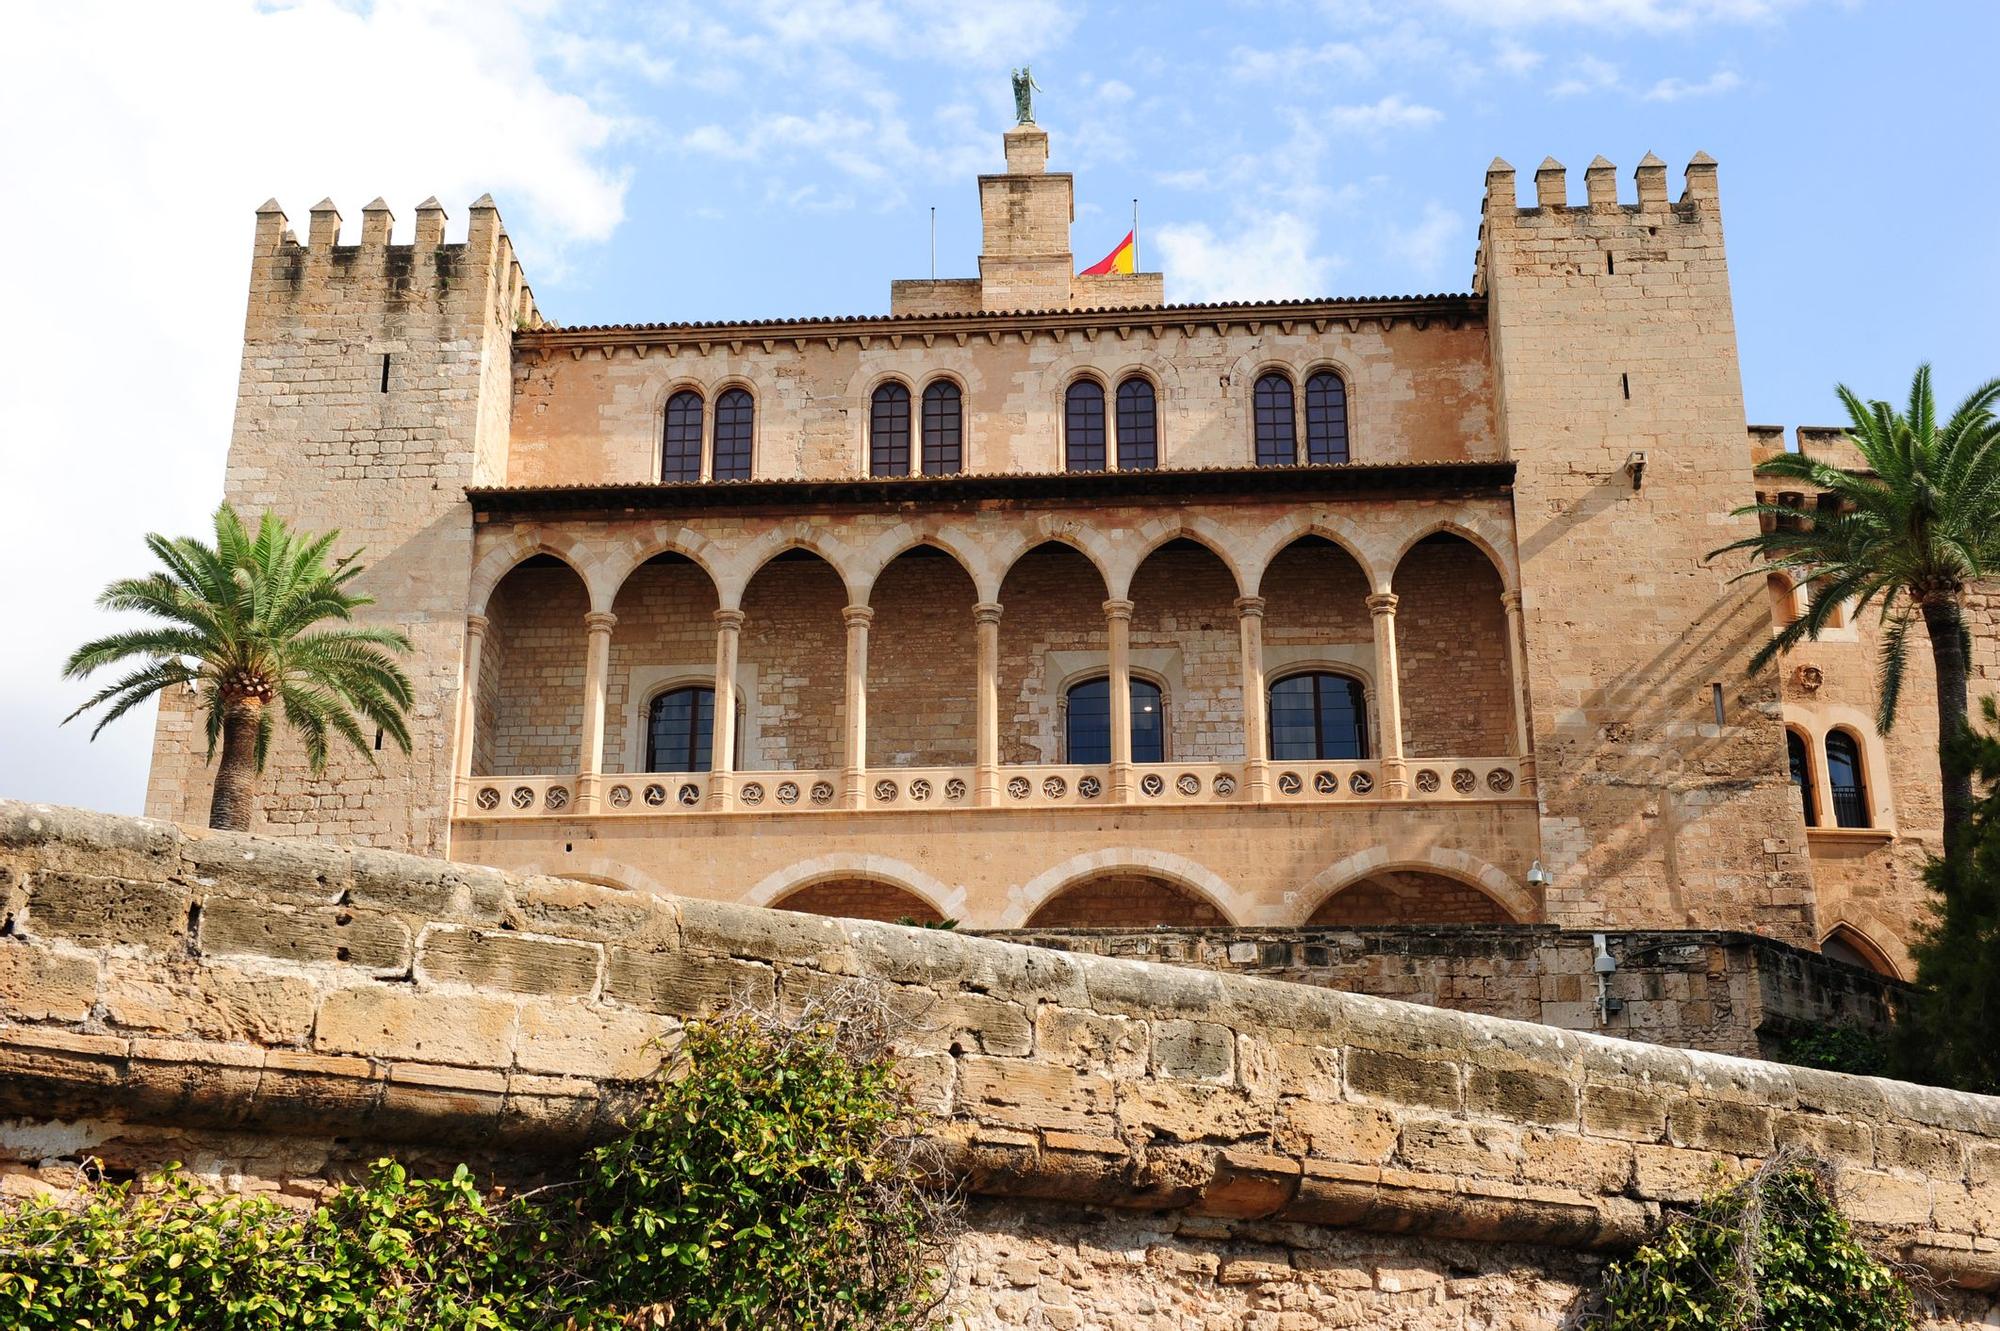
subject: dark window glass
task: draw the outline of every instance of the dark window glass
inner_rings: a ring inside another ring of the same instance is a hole
[[[872,398],[870,424],[870,474],[874,476],[896,476],[909,474],[910,468],[910,391],[900,382],[889,382],[877,387]]]
[[[922,472],[927,475],[951,475],[962,471],[962,420],[961,397],[958,385],[948,380],[938,380],[926,387],[923,397],[922,446]]]
[[[1869,805],[1858,744],[1852,736],[1841,730],[1828,733],[1825,745],[1829,784],[1836,825],[1845,828],[1865,828],[1870,826]]]
[[[1157,466],[1156,401],[1152,384],[1143,377],[1134,376],[1122,381],[1117,392],[1117,437],[1119,469],[1148,469]]]
[[[1795,732],[1787,731],[1787,747],[1790,775],[1791,780],[1799,792],[1805,824],[1809,827],[1817,826],[1813,784],[1808,749],[1804,740]]]
[[[697,481],[701,479],[703,420],[703,399],[693,391],[681,391],[672,395],[666,406],[663,442],[662,480],[669,482]]]
[[[1067,694],[1066,719],[1066,759],[1071,764],[1103,764],[1111,762],[1109,677],[1100,677],[1074,685]],[[1164,762],[1164,726],[1162,693],[1156,684],[1134,676],[1130,680],[1132,761],[1152,763]]]
[[[1106,427],[1104,394],[1101,386],[1093,380],[1080,379],[1068,387],[1066,398],[1066,469],[1070,471],[1103,471],[1106,466]]]
[[[647,770],[655,772],[706,771],[711,768],[711,749],[715,692],[710,687],[692,686],[673,690],[654,698],[649,714]]]
[[[1332,673],[1316,672],[1292,675],[1276,682],[1270,689],[1269,708],[1272,758],[1290,761],[1364,760],[1367,756],[1365,693],[1359,680]]]
[[[1307,461],[1311,463],[1344,463],[1349,461],[1346,394],[1344,382],[1339,375],[1331,372],[1315,373],[1308,381],[1305,392]]]
[[[751,394],[741,388],[733,388],[721,394],[716,403],[714,434],[714,460],[712,480],[749,479],[752,473],[752,446],[754,406]]]
[[[1288,465],[1297,461],[1297,447],[1292,383],[1284,375],[1273,373],[1260,377],[1254,386],[1253,403],[1257,465]]]

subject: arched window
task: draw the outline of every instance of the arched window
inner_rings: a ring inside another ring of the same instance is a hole
[[[953,381],[941,379],[928,384],[923,393],[922,445],[922,472],[926,475],[953,475],[963,470],[962,451],[962,407],[960,390]]]
[[[715,693],[713,687],[687,686],[661,694],[652,701],[648,721],[647,770],[654,772],[706,771],[710,769]]]
[[[1871,825],[1868,796],[1859,745],[1855,738],[1846,731],[1836,730],[1828,733],[1825,743],[1828,779],[1836,825],[1843,828],[1865,828]]]
[[[1085,378],[1071,384],[1066,393],[1065,432],[1066,469],[1070,471],[1096,472],[1106,469],[1106,429],[1104,390],[1096,381]]]
[[[1354,678],[1328,672],[1310,672],[1287,676],[1270,686],[1269,715],[1272,758],[1291,761],[1364,760],[1367,756],[1366,702],[1362,684]]]
[[[703,400],[697,392],[683,390],[672,395],[666,404],[663,442],[661,479],[666,482],[687,482],[701,480],[703,433]]]
[[[1767,574],[1767,591],[1770,601],[1773,627],[1782,628],[1790,624],[1798,617],[1799,607],[1797,591],[1791,580],[1783,573],[1775,571]]]
[[[1065,720],[1065,759],[1072,764],[1102,764],[1111,762],[1110,686],[1108,677],[1101,676],[1073,685],[1066,695]],[[1132,760],[1141,763],[1165,762],[1163,700],[1159,686],[1148,680],[1135,676],[1130,678]]]
[[[752,450],[754,406],[750,393],[740,388],[732,388],[721,394],[716,402],[714,431],[712,480],[750,479],[752,472]]]
[[[1804,738],[1795,731],[1787,730],[1786,734],[1790,779],[1799,792],[1804,820],[1807,827],[1817,827],[1815,796],[1809,749]]]
[[[1349,461],[1347,407],[1345,383],[1337,373],[1322,370],[1308,378],[1305,391],[1306,459],[1309,463],[1345,463]]]
[[[899,382],[889,381],[876,388],[872,396],[870,420],[870,474],[877,477],[907,475],[910,471],[910,446],[911,406],[909,389]]]
[[[1133,375],[1121,382],[1117,391],[1117,441],[1119,470],[1149,469],[1157,466],[1157,435],[1155,391],[1151,382],[1142,376]]]
[[[1895,979],[1901,978],[1895,967],[1875,945],[1857,930],[1843,924],[1835,926],[1822,941],[1822,954],[1827,958]]]
[[[1285,375],[1273,372],[1260,377],[1256,382],[1253,393],[1256,457],[1257,466],[1288,465],[1297,461],[1297,443],[1292,382]]]

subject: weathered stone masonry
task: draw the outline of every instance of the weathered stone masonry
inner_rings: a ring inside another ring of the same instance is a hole
[[[1603,1258],[1644,1234],[1666,1204],[1689,1200],[1782,1145],[1804,1146],[1835,1162],[1844,1204],[1873,1241],[1951,1285],[1935,1326],[1969,1328],[2000,1314],[2000,1101],[1601,1038],[1276,982],[1043,950],[988,940],[530,878],[381,851],[218,833],[39,806],[0,804],[0,1115],[7,1188],[61,1185],[85,1154],[123,1171],[179,1158],[229,1186],[310,1189],[388,1145],[426,1159],[465,1153],[523,1175],[606,1128],[630,1079],[649,1073],[686,1019],[729,1001],[791,1003],[853,978],[882,983],[913,1020],[904,1064],[914,1096],[973,1198],[959,1301],[967,1326],[1163,1327],[1189,1324],[1551,1328]]]

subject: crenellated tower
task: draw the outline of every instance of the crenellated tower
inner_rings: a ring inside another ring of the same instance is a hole
[[[409,758],[385,742],[373,762],[338,747],[324,777],[314,779],[290,745],[274,752],[259,803],[260,827],[440,854],[448,849],[452,747],[474,529],[464,487],[504,479],[509,433],[512,335],[541,319],[492,199],[474,202],[464,242],[445,243],[446,213],[434,198],[418,206],[413,243],[391,244],[391,211],[380,198],[363,208],[358,243],[341,244],[341,216],[330,199],[312,208],[306,242],[300,245],[275,199],[257,212],[238,396],[225,481],[225,497],[248,516],[272,510],[306,530],[341,529],[337,551],[365,550],[361,589],[380,602],[365,614],[406,631],[415,647],[405,662],[417,687]],[[198,714],[182,694],[163,700],[148,795],[149,815],[204,822],[211,786]]]
[[[1753,519],[1728,517],[1753,491],[1714,159],[1700,153],[1688,164],[1680,199],[1669,199],[1665,164],[1649,153],[1636,168],[1636,201],[1619,200],[1613,166],[1600,156],[1585,170],[1585,202],[1570,204],[1563,165],[1548,158],[1535,172],[1533,206],[1518,206],[1515,170],[1499,159],[1489,168],[1474,286],[1487,297],[1498,433],[1517,469],[1514,497],[1542,812],[1543,857],[1556,879],[1546,898],[1549,922],[1572,926],[1635,924],[1753,927],[1809,946],[1817,941],[1801,817],[1787,780],[1776,672],[1752,678],[1746,664],[1772,630],[1761,583],[1731,581],[1741,567],[1705,556],[1755,528]]]

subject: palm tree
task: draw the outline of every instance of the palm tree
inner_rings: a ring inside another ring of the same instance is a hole
[[[202,695],[210,761],[221,744],[209,825],[240,831],[249,827],[254,779],[264,768],[278,712],[298,736],[315,776],[325,768],[329,734],[339,735],[373,762],[357,713],[409,753],[411,742],[404,715],[413,698],[412,684],[393,654],[409,651],[409,640],[395,629],[314,626],[349,619],[353,610],[374,602],[345,588],[362,571],[355,552],[328,566],[326,557],[339,532],[308,537],[294,534],[281,519],[267,511],[252,538],[234,509],[225,503],[214,514],[215,544],[150,534],[144,539],[164,571],[111,583],[97,600],[103,609],[142,612],[162,623],[111,634],[84,644],[68,659],[64,677],[80,679],[110,664],[138,657],[144,664],[97,693],[66,719],[109,703],[91,736],[147,698],[180,684]]]
[[[1736,510],[1772,519],[1772,529],[1714,551],[1750,550],[1759,561],[1749,574],[1778,572],[1809,594],[1806,611],[1771,637],[1751,661],[1753,673],[1803,640],[1817,640],[1843,604],[1851,603],[1856,615],[1876,604],[1883,627],[1878,647],[1878,731],[1887,734],[1895,720],[1906,671],[1909,633],[1919,620],[1927,636],[1936,677],[1945,843],[1948,853],[1970,820],[1973,781],[1954,741],[1969,730],[1968,689],[1969,634],[1963,613],[1967,588],[2000,567],[2000,420],[1995,415],[2000,379],[1976,388],[1941,426],[1937,420],[1929,365],[1915,373],[1906,413],[1883,401],[1864,402],[1844,384],[1836,389],[1850,417],[1849,433],[1868,466],[1853,473],[1801,453],[1782,453],[1757,467],[1758,475],[1794,481],[1816,492]]]

